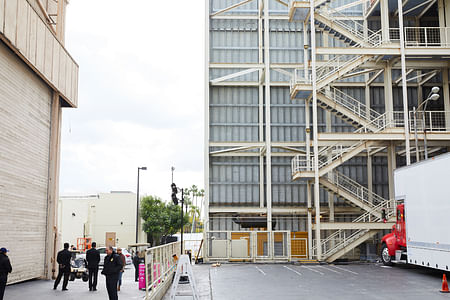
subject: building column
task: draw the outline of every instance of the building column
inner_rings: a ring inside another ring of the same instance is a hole
[[[272,208],[271,169],[271,115],[270,80],[270,55],[269,51],[270,47],[270,34],[269,27],[270,29],[269,10],[269,0],[264,0],[264,53],[265,75],[265,116],[266,125],[265,129],[266,131],[265,135],[266,141],[266,191],[267,213],[267,229],[270,234],[270,238],[269,257],[273,258],[274,253],[273,253],[272,226]]]
[[[450,131],[450,98],[449,77],[449,68],[445,68],[441,70],[443,82],[443,92],[444,110],[446,111],[445,115],[446,129],[448,131]]]
[[[389,128],[392,125],[390,121],[392,120],[393,116],[393,102],[392,81],[392,68],[389,62],[385,65],[384,72],[384,90],[385,106],[385,110],[387,117],[387,121],[389,125],[390,123]]]
[[[315,217],[315,224],[316,228],[315,233],[315,237],[317,249],[317,260],[322,260],[321,236],[320,221],[320,199],[319,178],[318,155],[318,124],[317,101],[316,73],[316,48],[315,19],[314,15],[315,4],[314,0],[310,0],[310,8],[311,44],[312,78],[312,92],[313,100],[312,104],[313,112],[313,140],[314,162],[314,195]]]
[[[389,193],[389,199],[394,199],[395,197],[394,182],[394,171],[396,168],[396,155],[395,146],[394,142],[390,141],[390,145],[388,148],[388,157],[387,155],[388,163],[388,173]]]
[[[47,226],[45,260],[45,279],[51,279],[56,277],[56,269],[57,265],[56,260],[56,256],[58,249],[59,242],[58,229],[58,217],[57,217],[59,193],[59,182],[60,160],[61,128],[62,114],[62,110],[58,93],[53,92],[51,111],[50,145],[49,166],[48,196],[47,203]]]
[[[383,42],[387,42],[390,40],[389,31],[389,11],[388,0],[380,0],[380,4],[381,24],[381,28],[382,38]]]
[[[312,259],[313,235],[312,237],[312,210],[311,191],[311,182],[307,180],[307,222],[308,242],[308,259]]]

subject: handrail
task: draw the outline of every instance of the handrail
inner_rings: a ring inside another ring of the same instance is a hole
[[[325,89],[322,89],[322,93],[330,98],[335,102],[350,110],[355,114],[364,119],[368,121],[372,121],[374,119],[378,118],[381,114],[367,106],[351,96],[345,93],[341,90],[334,87],[331,88],[331,93],[327,93]]]
[[[408,48],[412,47],[417,48],[440,48],[438,47],[446,48],[450,47],[450,27],[404,27],[404,33],[405,47]],[[390,42],[398,42],[400,39],[400,35],[399,28],[390,28]]]
[[[371,207],[374,207],[380,203],[386,201],[386,199],[371,191],[364,186],[360,184],[352,179],[337,171],[333,169],[328,175],[328,180],[340,188],[345,190],[350,193],[354,196],[359,199],[367,205]]]
[[[345,234],[345,229],[339,229],[324,239],[322,239],[320,243],[322,247],[325,247],[322,252],[326,257],[331,255],[355,240],[359,237],[368,232],[368,229],[360,229],[353,232],[347,237]],[[373,214],[384,209],[386,213],[386,219],[389,219],[395,215],[395,199],[389,199],[382,202],[376,206],[370,211],[365,213],[352,221],[353,223],[364,222],[381,222],[384,220],[379,217]],[[336,241],[337,239],[341,241],[332,247],[327,249],[326,247],[327,243],[332,241]],[[317,243],[314,244],[312,248],[313,254],[317,252]],[[345,238],[341,239],[342,234]]]

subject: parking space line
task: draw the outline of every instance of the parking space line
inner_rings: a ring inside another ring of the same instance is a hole
[[[255,268],[265,276],[267,274],[265,272],[261,270],[258,266],[255,266]]]
[[[342,273],[331,268],[327,268],[322,266],[317,266],[317,267],[325,269],[325,270],[333,272],[338,274],[342,274]]]
[[[351,273],[355,275],[360,275],[357,273],[352,271],[339,267],[338,267],[334,265],[331,267],[337,268],[337,269]]]
[[[285,268],[301,276],[303,275],[299,272],[293,269],[286,266],[282,266]]]
[[[321,272],[313,269],[313,268],[305,266],[303,266],[301,267],[307,268],[307,269],[320,274],[320,275],[324,275],[325,274]]]

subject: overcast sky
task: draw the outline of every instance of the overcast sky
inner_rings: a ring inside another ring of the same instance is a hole
[[[63,109],[60,195],[80,195],[118,190],[136,191],[137,166],[146,166],[149,170],[141,172],[141,193],[157,195],[165,199],[170,199],[171,166],[175,166],[174,178],[178,186],[185,187],[195,184],[203,188],[203,168],[204,34],[204,1],[160,1],[138,0],[123,1],[113,0],[71,0],[67,10],[66,47],[80,66],[79,83],[79,109]]]

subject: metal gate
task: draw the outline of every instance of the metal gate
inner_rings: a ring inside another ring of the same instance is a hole
[[[291,259],[304,259],[308,258],[308,238],[307,240],[308,235],[307,232],[291,232]]]

